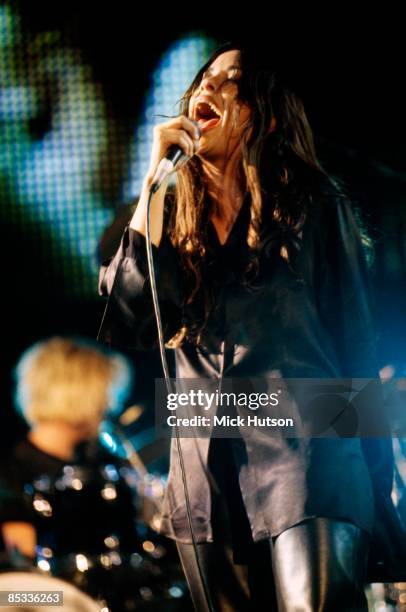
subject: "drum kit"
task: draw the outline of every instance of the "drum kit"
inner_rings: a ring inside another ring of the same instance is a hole
[[[118,426],[107,423],[100,434],[101,446],[108,446],[110,461],[93,465],[65,465],[56,478],[45,474],[26,484],[24,491],[36,516],[37,543],[35,565],[28,566],[22,562],[21,567],[4,567],[0,575],[0,591],[22,591],[27,598],[30,592],[63,592],[63,609],[76,612],[97,610],[103,612],[154,611],[183,612],[192,609],[187,588],[174,543],[158,534],[160,510],[166,483],[166,474],[153,471],[143,461],[140,451],[150,452],[150,460],[157,459],[157,449],[163,448],[153,440],[152,431],[141,449]],[[4,602],[4,610],[42,610],[41,604],[20,599],[21,609],[14,602]],[[48,603],[43,609],[61,609]]]

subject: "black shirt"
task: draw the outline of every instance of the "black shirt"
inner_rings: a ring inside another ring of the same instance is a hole
[[[209,226],[210,249],[205,264],[211,275],[207,281],[214,290],[215,304],[207,327],[198,345],[188,341],[175,350],[177,378],[209,378],[221,381],[224,377],[249,378],[303,378],[378,377],[376,338],[371,308],[368,271],[360,234],[349,200],[329,181],[324,181],[311,194],[299,242],[288,244],[288,261],[280,252],[286,238],[270,226],[261,257],[263,286],[256,292],[241,283],[241,272],[249,255],[245,247],[250,202],[244,204],[225,245],[220,245],[213,226]],[[372,534],[376,515],[374,493],[377,489],[389,496],[392,480],[392,452],[390,440],[381,439],[362,442],[360,438],[301,439],[259,435],[245,438],[234,446],[233,454],[241,492],[254,541],[274,536],[307,518],[321,516],[349,520]],[[145,239],[139,232],[127,227],[116,255],[103,265],[100,272],[100,294],[110,296],[98,339],[110,344],[147,350],[157,345],[157,336],[146,262]],[[152,246],[165,340],[170,339],[183,322],[201,310],[201,293],[190,307],[182,308],[182,286],[184,275],[176,250],[164,232],[159,247]],[[213,493],[207,474],[210,438],[183,438],[182,443],[196,541],[210,541],[213,536],[211,517]],[[170,537],[186,542],[190,541],[177,446],[172,443],[171,464],[161,530]]]

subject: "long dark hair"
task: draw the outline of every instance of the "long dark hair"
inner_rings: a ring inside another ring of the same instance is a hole
[[[308,196],[316,182],[326,174],[316,157],[313,135],[301,100],[278,72],[263,65],[251,51],[237,43],[227,43],[219,48],[199,71],[181,100],[180,113],[187,116],[190,98],[199,86],[205,71],[219,55],[231,50],[239,50],[242,75],[239,85],[239,99],[250,106],[251,114],[242,137],[241,148],[242,152],[239,171],[245,194],[250,197],[250,217],[247,234],[247,242],[251,256],[244,275],[244,280],[256,278],[259,270],[259,255],[262,244],[262,230],[268,222],[274,224],[278,234],[285,236],[295,230],[303,217]],[[200,159],[195,155],[177,174],[176,197],[170,232],[172,242],[179,252],[186,275],[190,282],[184,283],[189,288],[184,298],[184,305],[191,304],[199,291],[204,293],[204,309],[203,316],[192,321],[185,320],[182,328],[167,346],[178,347],[186,336],[191,341],[199,341],[212,305],[209,287],[204,286],[202,273],[207,247],[207,223],[211,210]],[[281,256],[288,256],[286,248],[282,246]],[[270,131],[273,118],[277,121],[275,129]]]

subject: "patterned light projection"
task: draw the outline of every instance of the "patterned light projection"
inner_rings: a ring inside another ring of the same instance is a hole
[[[98,264],[96,254],[98,241],[103,230],[113,219],[115,210],[121,202],[127,202],[137,196],[148,163],[153,125],[162,120],[157,114],[177,115],[176,104],[199,67],[206,59],[215,44],[200,34],[190,34],[175,42],[163,55],[151,78],[151,83],[141,115],[136,120],[135,137],[130,147],[120,128],[119,121],[108,113],[103,87],[95,79],[92,67],[85,62],[81,49],[72,46],[59,31],[43,32],[34,36],[23,33],[19,14],[7,4],[0,7],[0,223],[28,232],[31,240],[36,241],[44,260],[43,274],[48,275],[50,283],[59,283],[70,299],[97,299]]]

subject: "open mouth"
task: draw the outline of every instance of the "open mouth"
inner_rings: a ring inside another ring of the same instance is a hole
[[[198,101],[195,107],[195,119],[198,123],[201,130],[205,131],[214,127],[220,122],[221,115],[217,108],[211,103],[207,101]]]

